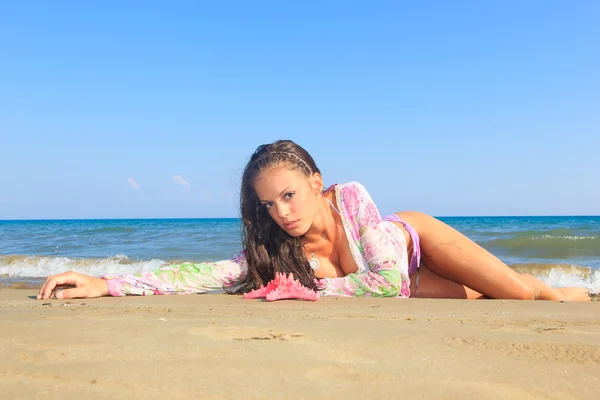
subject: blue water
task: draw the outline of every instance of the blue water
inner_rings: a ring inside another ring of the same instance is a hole
[[[137,220],[53,220],[31,221],[0,221],[0,281],[16,281],[42,277],[70,269],[92,274],[139,272],[156,268],[163,264],[178,261],[213,261],[229,258],[241,250],[240,219],[141,219]],[[573,284],[595,287],[600,285],[600,217],[577,216],[573,217],[446,217],[441,219],[490,251],[510,266],[524,272],[534,273],[552,284]]]
[[[535,263],[564,263],[590,267],[600,269],[600,216],[570,216],[562,217],[548,216],[546,217],[453,217],[439,218],[481,245],[508,264]]]
[[[0,221],[0,255],[27,255],[87,258],[104,258],[122,254],[136,260],[146,260],[157,258],[168,260],[190,260],[207,261],[224,259],[241,250],[240,219],[132,219],[130,220],[53,220],[19,221]]]

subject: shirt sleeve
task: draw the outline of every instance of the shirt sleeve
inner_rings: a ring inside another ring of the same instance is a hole
[[[368,272],[359,274],[353,273],[341,278],[326,278],[318,280],[318,285],[323,296],[339,296],[344,297],[363,296],[386,297],[408,297],[410,293],[410,281],[408,277],[407,264],[408,266],[406,244],[399,240],[399,235],[395,235],[390,232],[388,224],[383,222],[374,228],[368,226],[361,236],[362,248],[370,269]]]
[[[247,263],[243,252],[232,259],[209,263],[186,263],[166,265],[154,271],[137,274],[127,274],[116,276],[102,276],[106,281],[111,296],[142,295],[161,295],[215,292],[222,292],[224,288],[230,287],[236,282],[247,275]]]

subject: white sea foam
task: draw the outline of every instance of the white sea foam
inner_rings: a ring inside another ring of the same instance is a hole
[[[595,270],[586,276],[584,275],[572,273],[565,273],[559,269],[552,269],[546,274],[538,276],[537,277],[553,287],[578,287],[587,288],[591,293],[600,294],[600,270]]]
[[[155,270],[168,263],[164,260],[156,259],[144,261],[135,261],[122,254],[118,254],[109,258],[95,259],[74,259],[66,257],[31,256],[0,256],[0,276],[7,276],[11,278],[42,278],[69,270],[72,270],[93,276],[125,274],[129,273],[133,274]],[[600,270],[574,266],[554,265],[543,265],[541,269],[533,269],[539,264],[520,264],[521,272],[529,272],[554,287],[581,287],[589,289],[593,293],[600,293]]]
[[[564,240],[569,240],[573,241],[582,240],[595,240],[599,237],[597,236],[567,236],[563,235],[559,236],[554,236],[546,234],[545,234],[541,236],[532,236],[531,239],[536,240],[543,239]]]
[[[116,255],[112,257],[101,259],[73,259],[65,257],[25,256],[0,256],[0,276],[18,277],[27,278],[41,278],[70,270],[94,276],[100,276],[106,274],[115,274],[138,273],[153,270],[158,268],[166,262],[160,259],[156,259],[145,261],[132,261],[125,255]]]

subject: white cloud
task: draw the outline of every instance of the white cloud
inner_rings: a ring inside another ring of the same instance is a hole
[[[186,187],[186,191],[190,189],[190,185],[183,177],[179,175],[175,175],[172,179],[175,183]]]
[[[128,182],[131,187],[136,190],[140,189],[139,188],[139,186],[137,182],[132,178],[128,178]]]

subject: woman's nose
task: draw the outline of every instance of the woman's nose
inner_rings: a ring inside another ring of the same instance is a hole
[[[277,216],[281,219],[285,219],[289,213],[289,209],[287,206],[283,205],[279,204],[281,205],[277,205]]]

